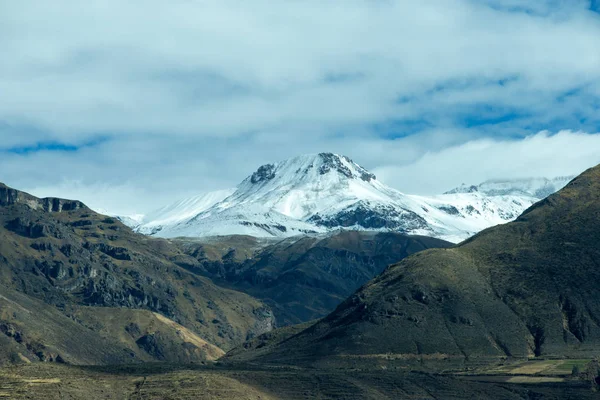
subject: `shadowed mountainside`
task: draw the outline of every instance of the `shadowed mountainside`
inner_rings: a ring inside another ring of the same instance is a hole
[[[271,363],[302,364],[339,367],[419,364],[423,366],[443,363],[446,367],[487,363],[509,358],[542,357],[590,357],[600,354],[600,238],[600,165],[583,173],[559,192],[534,205],[514,222],[488,229],[454,248],[429,250],[416,254],[389,268],[381,275],[364,286],[327,317],[311,327],[281,343],[268,352],[257,356],[258,361]]]
[[[167,241],[148,238],[135,233],[116,220],[93,212],[80,202],[58,199],[40,199],[0,184],[0,342],[0,359],[59,360],[71,363],[99,363],[153,360],[189,361],[217,358],[224,351],[273,328],[274,319],[269,307],[247,295],[218,287],[206,278],[195,275],[178,266],[175,262],[194,264],[196,260],[184,254]],[[91,344],[104,343],[102,351],[92,351]]]
[[[248,236],[231,236],[175,241],[183,251],[198,260],[200,267],[188,266],[191,271],[211,278],[214,282],[249,294],[264,301],[273,309],[279,326],[300,323],[323,317],[329,313],[362,285],[379,274],[389,265],[399,261],[409,255],[425,249],[452,246],[449,242],[434,238],[393,233],[382,233],[351,231],[341,231],[333,234],[294,237],[281,240],[258,239]]]

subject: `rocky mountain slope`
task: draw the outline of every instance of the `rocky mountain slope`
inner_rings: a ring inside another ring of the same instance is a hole
[[[72,305],[59,308],[45,303],[33,297],[2,287],[0,298],[0,365],[37,361],[75,364],[80,365],[113,364],[123,364],[159,361],[185,363],[215,360],[223,355],[224,351],[218,347],[209,343],[197,334],[161,315],[147,310],[105,307],[91,307]]]
[[[351,231],[340,231],[328,234],[298,236],[282,239],[259,239],[247,236],[214,237],[189,241],[184,240],[174,241],[182,251],[198,260],[199,267],[189,267],[192,272],[209,277],[217,284],[247,293],[262,300],[274,310],[278,326],[300,323],[325,316],[362,285],[383,271],[387,266],[421,250],[437,247],[449,247],[451,243],[430,237],[410,236],[404,234]]]
[[[429,250],[415,254],[390,267],[381,275],[364,286],[327,317],[311,327],[283,342],[267,353],[257,357],[264,362],[342,366],[432,366],[446,368],[465,365],[478,365],[516,358],[585,358],[600,355],[600,253],[598,228],[600,221],[600,165],[585,172],[560,191],[526,210],[516,221],[488,229],[454,248]]]
[[[23,357],[32,360],[61,360],[71,363],[99,363],[152,360],[190,361],[214,358],[226,350],[272,328],[274,318],[269,308],[250,296],[214,285],[209,279],[192,274],[177,264],[193,265],[199,263],[165,240],[149,238],[135,233],[115,219],[95,213],[80,202],[60,199],[40,199],[0,184],[0,342],[0,359]],[[105,342],[105,351],[95,351],[89,346]]]
[[[370,230],[430,236],[456,242],[463,240],[485,228],[514,219],[538,199],[523,193],[490,195],[481,191],[459,192],[430,197],[406,195],[383,184],[374,175],[348,158],[330,153],[321,153],[293,158],[276,164],[263,165],[233,190],[209,194],[186,200],[159,210],[144,218],[141,224],[134,228],[139,232],[167,238],[180,237],[197,237],[238,234],[262,237],[286,237],[309,233],[323,233],[338,229],[355,230]]]

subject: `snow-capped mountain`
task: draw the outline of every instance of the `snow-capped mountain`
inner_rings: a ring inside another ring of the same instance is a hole
[[[512,220],[539,199],[528,194],[489,194],[482,190],[460,191],[429,197],[404,194],[381,183],[374,175],[346,157],[330,153],[322,153],[297,157],[275,164],[263,165],[234,189],[206,194],[165,207],[145,217],[136,230],[140,232],[168,238],[183,236],[194,237],[239,234],[245,234],[260,237],[282,237],[310,233],[321,233],[342,229],[393,231],[437,237],[456,242],[463,240],[485,228]]]
[[[182,200],[159,209],[143,217],[142,221],[137,222],[133,225],[139,233],[150,235],[157,233],[168,227],[177,225],[186,222],[216,204],[222,201],[234,193],[236,189],[226,189],[217,191],[210,192],[190,198]],[[123,221],[127,225],[132,226],[127,223]]]
[[[531,178],[507,180],[489,180],[477,185],[468,185],[464,184],[452,190],[446,192],[446,194],[465,193],[471,193],[478,192],[490,196],[512,195],[533,197],[538,199],[542,199],[552,194],[566,186],[575,176],[564,176],[551,179],[543,178]]]

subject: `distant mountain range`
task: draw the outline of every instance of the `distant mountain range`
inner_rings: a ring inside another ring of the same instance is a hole
[[[490,196],[498,196],[511,195],[531,197],[538,199],[543,199],[559,190],[568,184],[575,176],[564,176],[551,179],[543,178],[514,179],[508,180],[489,180],[477,185],[469,185],[463,184],[456,188],[445,193],[445,194],[468,193],[481,193]]]
[[[337,230],[363,230],[423,235],[455,242],[459,242],[488,227],[513,220],[533,203],[564,186],[571,178],[489,181],[477,186],[462,186],[438,196],[421,196],[404,194],[378,181],[376,176],[347,157],[331,153],[322,153],[297,157],[274,164],[267,164],[260,167],[235,188],[207,193],[166,206],[145,216],[121,217],[121,221],[141,233],[164,238],[183,237],[200,237],[239,234],[261,237],[283,237],[330,232]]]

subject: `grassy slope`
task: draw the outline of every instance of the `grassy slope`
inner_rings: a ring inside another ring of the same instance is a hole
[[[0,364],[43,360],[81,365],[131,363],[143,361],[192,362],[217,359],[224,354],[222,350],[200,338],[192,332],[161,315],[145,310],[72,306],[62,311],[26,295],[4,288],[0,297],[0,342]],[[136,342],[145,343],[144,338],[153,338],[152,346],[140,346]]]
[[[245,294],[216,286],[207,278],[197,276],[178,266],[175,262],[195,263],[194,259],[184,254],[168,241],[151,239],[134,233],[116,220],[94,213],[81,203],[55,199],[39,199],[0,185],[0,294],[14,290],[50,305],[63,312],[73,314],[72,308],[80,306],[119,308],[155,312],[185,327],[204,340],[226,350],[238,345],[250,337],[270,330],[273,320],[270,310],[261,302]],[[111,325],[125,328],[132,319],[141,319],[143,314],[122,311],[123,320]]]
[[[283,327],[261,335],[228,352],[225,357],[220,360],[226,363],[234,365],[238,363],[242,363],[254,360],[259,354],[268,354],[271,350],[290,338],[301,333],[319,321],[315,320],[295,325]]]

